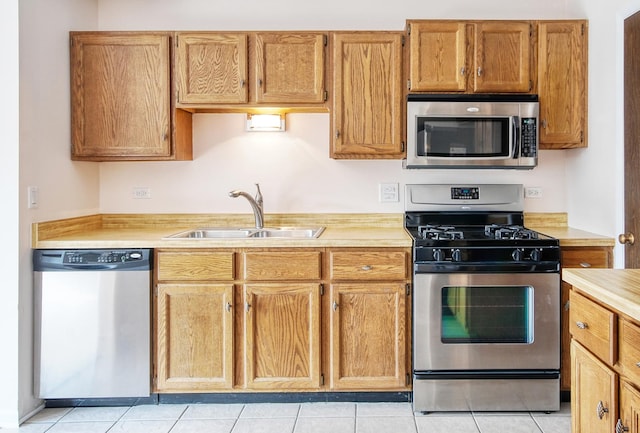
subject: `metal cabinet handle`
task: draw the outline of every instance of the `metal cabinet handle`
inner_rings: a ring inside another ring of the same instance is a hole
[[[461,67],[460,70],[460,75],[463,76],[465,75],[466,71],[465,67]]]
[[[478,77],[482,76],[483,71],[481,67],[478,67],[477,72]]]
[[[364,271],[369,271],[373,269],[374,268],[370,265],[365,265],[360,268]]]
[[[569,311],[570,309],[570,301],[566,301],[566,303],[564,305],[564,309],[565,311]]]
[[[609,412],[609,409],[604,407],[604,405],[601,400],[599,402],[596,408],[597,415],[599,419],[602,419],[603,418],[605,414]]]
[[[590,263],[586,262],[581,262],[580,265],[583,268],[589,268],[593,266]]]
[[[629,431],[629,427],[625,427],[622,422],[621,419],[618,419],[616,424],[615,431],[617,433],[622,433],[627,432]]]
[[[243,78],[240,82],[240,87],[243,88],[245,87],[245,83],[246,84],[244,79]]]
[[[258,79],[258,87],[262,87],[262,83],[263,83],[262,79]]]
[[[541,127],[544,129],[548,128],[547,127],[547,120],[545,119],[544,118],[541,122]]]
[[[588,328],[588,324],[584,322],[578,321],[577,320],[576,325],[577,327],[581,329],[586,329]]]
[[[337,310],[339,306],[339,305],[335,300],[332,305],[334,311],[338,311]]]
[[[231,312],[232,308],[232,304],[228,302],[227,303],[225,307],[225,308],[227,312]]]
[[[638,362],[634,365],[636,365],[636,367],[640,368],[640,362]]]
[[[245,304],[245,308],[246,312],[249,312],[251,307],[251,304],[247,302]]]

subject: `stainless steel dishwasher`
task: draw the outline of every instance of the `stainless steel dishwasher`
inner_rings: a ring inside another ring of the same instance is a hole
[[[35,393],[37,397],[47,399],[131,397],[145,397],[150,395],[151,372],[150,306],[151,290],[152,249],[120,249],[98,250],[77,249],[73,250],[33,250],[35,317]]]

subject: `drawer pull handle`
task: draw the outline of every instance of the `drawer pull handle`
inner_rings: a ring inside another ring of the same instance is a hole
[[[636,365],[636,367],[640,368],[640,362],[638,362],[634,365]]]
[[[590,263],[586,262],[581,262],[580,265],[583,268],[589,268],[593,266]]]
[[[603,418],[605,414],[609,412],[609,409],[604,407],[602,401],[599,401],[596,410],[598,418],[601,419]]]
[[[373,269],[374,268],[370,265],[365,265],[360,268],[364,271],[369,271]]]
[[[629,431],[629,427],[625,427],[622,422],[619,418],[616,424],[615,431],[617,433],[622,433],[627,432]]]
[[[225,307],[227,312],[231,312],[232,308],[232,304],[228,302],[227,303]]]
[[[576,326],[581,329],[586,329],[588,328],[588,324],[587,323],[578,321],[577,323],[576,321]]]

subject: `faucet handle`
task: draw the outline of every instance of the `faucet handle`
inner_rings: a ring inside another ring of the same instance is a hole
[[[257,190],[255,198],[256,202],[258,203],[261,208],[263,204],[263,197],[261,193],[260,187],[258,183],[255,184]]]

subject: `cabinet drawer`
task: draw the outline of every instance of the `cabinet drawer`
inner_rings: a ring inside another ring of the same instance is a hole
[[[640,327],[624,319],[619,319],[619,342],[618,346],[619,364],[623,374],[631,379],[632,383],[640,384]]]
[[[157,254],[157,270],[158,280],[203,281],[215,280],[218,281],[234,281],[234,253],[231,251],[210,251],[176,252],[162,251]]]
[[[617,336],[617,319],[615,314],[596,303],[572,290],[570,294],[570,331],[573,338],[579,342],[602,360],[611,365],[615,364],[617,356],[616,340]]]
[[[334,280],[397,280],[407,278],[407,253],[403,250],[383,251],[385,250],[360,250],[356,251],[330,251],[330,278]]]
[[[321,278],[321,267],[322,253],[319,251],[281,251],[275,252],[271,251],[267,252],[263,251],[246,251],[244,255],[243,278],[248,281],[297,280],[308,280],[312,279],[317,280]]]
[[[608,268],[612,266],[611,261],[610,248],[577,248],[573,249],[567,248],[562,248],[561,257],[561,266],[564,268]]]

